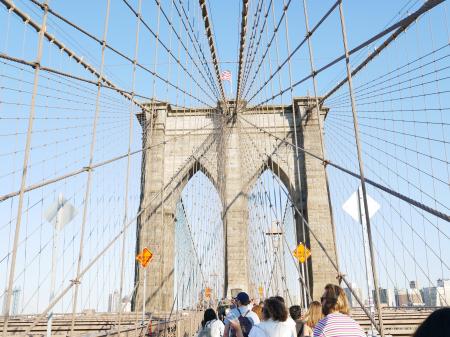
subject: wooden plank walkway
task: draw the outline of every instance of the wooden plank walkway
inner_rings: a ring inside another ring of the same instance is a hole
[[[387,308],[383,310],[383,318],[386,335],[390,335],[394,337],[410,337],[414,333],[416,329],[433,311],[432,309],[417,310],[411,309],[400,309]],[[352,316],[362,327],[366,332],[372,328],[369,320],[363,311],[356,309],[352,311]]]

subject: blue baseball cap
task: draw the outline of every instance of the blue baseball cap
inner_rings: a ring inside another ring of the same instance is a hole
[[[241,302],[242,303],[246,303],[250,301],[249,295],[245,292],[240,292],[240,294],[239,292],[235,298],[237,300]]]

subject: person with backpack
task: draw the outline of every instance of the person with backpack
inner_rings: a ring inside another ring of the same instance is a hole
[[[224,321],[225,324],[224,337],[237,337],[236,330],[230,326],[232,321],[238,324],[241,331],[244,337],[248,337],[251,330],[252,330],[253,326],[260,323],[260,319],[256,313],[252,311],[252,308],[250,304],[250,299],[247,293],[243,292],[239,292],[234,299],[235,304],[236,302],[236,307],[230,310],[226,317]]]
[[[211,308],[205,310],[203,319],[201,323],[202,326],[198,334],[198,337],[223,337],[224,333],[224,324],[218,319],[215,311]]]
[[[265,300],[263,307],[263,321],[252,328],[248,337],[296,337],[296,335],[289,324],[285,324],[288,318],[288,311],[285,305],[277,299],[273,297]],[[235,320],[231,322],[232,327],[237,331],[237,337],[244,337],[240,326],[238,322]]]

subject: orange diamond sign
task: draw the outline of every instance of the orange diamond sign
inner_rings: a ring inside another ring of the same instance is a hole
[[[145,268],[151,260],[153,256],[153,253],[146,247],[144,247],[143,251],[136,256],[136,258],[139,262],[143,268]]]
[[[311,255],[311,251],[302,243],[300,243],[293,252],[294,257],[296,257],[300,263],[304,263]]]

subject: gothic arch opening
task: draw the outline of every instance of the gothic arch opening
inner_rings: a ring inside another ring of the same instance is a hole
[[[301,285],[298,281],[302,272],[292,254],[297,244],[297,238],[296,221],[294,215],[294,209],[290,198],[292,187],[287,176],[276,163],[269,161],[268,165],[259,171],[261,173],[251,186],[248,195],[248,235],[249,239],[248,252],[250,262],[249,279],[250,291],[255,298],[265,298],[269,296],[279,295],[284,297],[288,305],[302,303]]]
[[[224,284],[224,238],[222,216],[222,203],[215,184],[203,166],[195,164],[180,194],[175,210],[174,297],[174,309],[197,309],[212,306],[222,295]]]

